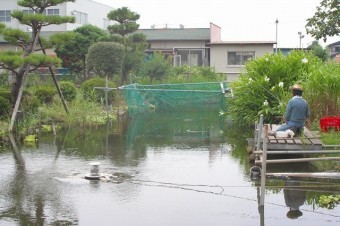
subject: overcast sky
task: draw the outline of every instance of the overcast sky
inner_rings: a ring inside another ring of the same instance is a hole
[[[278,36],[277,40],[279,48],[286,47],[295,48],[299,47],[300,40],[298,32],[302,32],[305,37],[301,39],[302,47],[307,47],[314,39],[307,35],[305,27],[306,23],[306,19],[312,17],[316,11],[316,7],[320,5],[321,0],[194,0],[124,0],[94,0],[115,8],[119,8],[125,6],[137,13],[142,17],[137,21],[140,25],[140,28],[150,28],[154,24],[158,29],[167,26],[171,28],[177,28],[182,24],[186,28],[209,28],[210,21],[222,28],[222,41],[276,41],[276,19],[278,19],[277,32]],[[328,39],[326,43],[320,40],[320,44],[324,46],[333,42],[340,40],[340,38],[333,37]]]

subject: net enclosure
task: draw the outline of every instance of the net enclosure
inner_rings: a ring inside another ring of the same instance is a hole
[[[120,87],[124,94],[125,100],[127,104],[129,112],[142,112],[181,111],[192,111],[213,108],[223,108],[224,104],[225,94],[230,92],[226,82],[210,82],[208,83],[193,83],[171,84],[148,85],[132,84]]]

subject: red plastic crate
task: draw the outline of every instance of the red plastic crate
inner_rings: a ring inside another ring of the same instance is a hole
[[[330,116],[328,117],[324,117],[320,119],[320,127],[322,131],[326,132],[330,130],[340,131],[340,116]]]

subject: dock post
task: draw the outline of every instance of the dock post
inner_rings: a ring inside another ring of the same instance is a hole
[[[267,152],[267,137],[264,137],[263,142],[263,147],[262,162],[261,179],[261,191],[260,202],[260,206],[264,206],[265,192],[266,174],[266,170]]]
[[[256,151],[259,151],[260,150],[261,142],[262,133],[263,125],[263,116],[261,113],[260,120],[260,121],[258,125],[257,132],[256,147]]]

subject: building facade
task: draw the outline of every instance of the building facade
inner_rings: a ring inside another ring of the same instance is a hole
[[[106,29],[109,24],[109,20],[107,19],[107,15],[113,8],[97,2],[89,0],[77,0],[74,2],[66,2],[53,7],[48,8],[44,13],[47,15],[74,16],[75,18],[75,23],[67,23],[59,25],[52,25],[44,27],[41,31],[51,31],[55,32],[62,31],[70,31],[76,28],[86,24],[91,24],[103,29]],[[19,21],[11,17],[11,12],[14,10],[21,10],[27,13],[35,13],[31,9],[19,6],[17,5],[18,0],[1,0],[0,13],[0,22],[4,23],[8,27],[29,31],[30,27],[20,24]]]
[[[226,75],[227,82],[230,82],[238,79],[244,68],[244,64],[249,60],[265,55],[267,53],[273,53],[273,46],[275,42],[268,41],[258,42],[249,42],[214,42],[210,43],[210,56],[211,54],[210,63],[211,67],[215,68],[216,72],[222,73]]]

